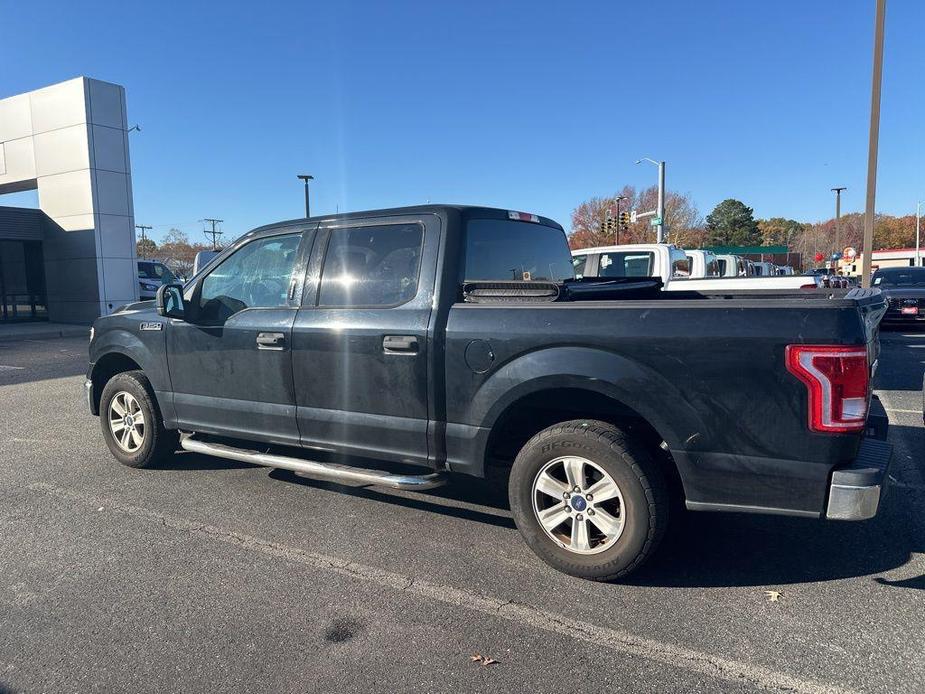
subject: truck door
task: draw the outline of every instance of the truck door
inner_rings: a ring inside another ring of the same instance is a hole
[[[428,389],[432,343],[428,331],[432,309],[440,225],[437,216],[423,215],[334,222],[321,227],[309,267],[303,303],[294,321],[292,341],[298,423],[303,446],[390,460],[428,464]]]
[[[302,268],[313,233],[291,228],[288,232],[259,237],[245,243],[197,282],[188,299],[186,320],[171,320],[167,328],[167,355],[177,417],[181,429],[294,445],[299,442],[292,375],[291,349],[292,326],[297,311]]]

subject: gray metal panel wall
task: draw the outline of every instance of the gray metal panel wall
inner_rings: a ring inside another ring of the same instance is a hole
[[[9,207],[0,206],[0,240],[34,240],[41,241],[44,237],[45,214],[38,209]]]

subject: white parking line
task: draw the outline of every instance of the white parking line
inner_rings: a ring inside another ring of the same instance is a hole
[[[0,364],[0,372],[8,370],[23,370],[26,368],[24,367],[18,366],[4,365]]]
[[[922,411],[918,410],[908,409],[884,408],[888,414],[892,413],[901,414],[922,414]]]
[[[530,606],[459,588],[435,583],[248,535],[235,531],[196,522],[142,507],[115,503],[111,500],[58,487],[45,483],[34,483],[28,489],[151,522],[176,531],[192,534],[291,562],[451,605],[572,638],[618,654],[644,658],[671,667],[741,684],[745,683],[772,690],[784,689],[809,694],[831,694],[850,691],[835,686],[806,680],[758,665],[724,658],[685,647],[636,636],[628,632],[592,624]]]

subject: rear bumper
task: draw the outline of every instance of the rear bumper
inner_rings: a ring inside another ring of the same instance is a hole
[[[864,520],[872,518],[876,515],[886,490],[889,466],[892,458],[892,446],[887,442],[865,437],[861,444],[856,458],[849,464],[836,468],[832,473],[825,518],[835,520]]]

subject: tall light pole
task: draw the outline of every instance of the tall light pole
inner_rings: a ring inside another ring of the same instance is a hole
[[[305,217],[309,219],[310,215],[309,185],[309,181],[314,179],[312,175],[307,175],[304,174],[300,175],[296,175],[298,179],[304,181],[305,213]]]
[[[620,210],[620,205],[621,201],[629,199],[625,196],[621,196],[616,197],[616,245],[620,245],[620,229],[621,225]]]
[[[920,231],[921,211],[922,201],[916,203],[916,239],[915,266],[919,268],[922,264],[921,260],[920,241]]]
[[[876,191],[876,181],[879,134],[884,32],[886,0],[877,0],[876,6],[872,77],[871,106],[866,200],[861,270],[862,289],[871,287],[872,246]]]
[[[834,252],[838,252],[840,245],[840,200],[841,192],[847,189],[846,187],[835,187],[830,190],[836,193],[835,239],[835,245]]]
[[[665,182],[665,161],[656,161],[648,157],[644,157],[634,163],[638,164],[645,160],[658,167],[658,195],[656,215],[658,223],[657,225],[657,243],[664,243],[664,224]]]

